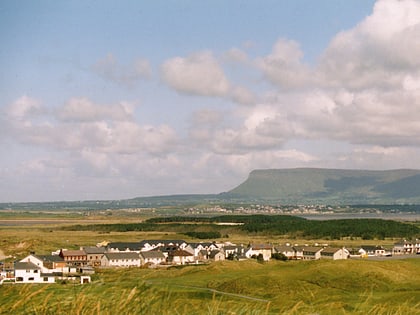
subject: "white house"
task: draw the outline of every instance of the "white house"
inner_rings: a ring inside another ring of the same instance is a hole
[[[321,247],[316,247],[308,246],[304,246],[303,248],[302,246],[303,254],[303,259],[306,260],[316,260],[321,258],[321,251],[324,249]]]
[[[61,256],[55,255],[35,255],[33,253],[20,260],[20,262],[30,262],[36,265],[41,268],[41,272],[46,273],[63,273],[68,272],[67,264]]]
[[[189,243],[184,249],[194,254],[195,258],[199,256],[200,251],[204,250],[208,252],[218,249],[218,246],[214,243],[204,242],[200,242],[202,243]]]
[[[101,266],[106,267],[140,267],[141,263],[139,254],[135,252],[114,252],[112,253],[105,253],[101,260]]]
[[[419,238],[414,240],[402,240],[399,242],[394,244],[394,246],[392,252],[394,255],[407,254],[415,254],[420,253],[420,242]]]
[[[363,245],[358,251],[361,257],[376,256],[385,256],[387,253],[385,249],[381,246]]]
[[[141,251],[148,251],[153,250],[159,248],[166,248],[164,247],[172,248],[176,248],[185,249],[187,245],[187,243],[183,240],[144,240],[140,242],[140,245]]]
[[[147,251],[145,252],[140,252],[140,255],[141,265],[151,264],[152,265],[158,265],[166,262],[166,259],[164,255],[161,251]]]
[[[172,264],[182,265],[186,264],[193,263],[195,262],[195,258],[193,254],[185,250],[179,249],[177,250],[175,250],[168,253],[169,256],[168,257],[169,262],[174,263]]]
[[[55,283],[55,278],[52,274],[42,273],[40,269],[42,268],[31,262],[16,262],[14,266],[15,272],[15,282],[18,283]]]
[[[272,249],[272,245],[268,244],[254,244],[247,248],[245,255],[248,258],[257,257],[261,254],[262,256],[264,261],[268,261],[271,259]]]
[[[225,254],[225,258],[228,259],[232,258],[237,259],[242,259],[246,258],[245,255],[245,249],[242,245],[238,245],[231,244],[223,246],[223,249]]]
[[[343,248],[325,247],[321,252],[321,258],[331,259],[336,260],[344,259],[348,259],[350,255],[349,251],[347,249]]]

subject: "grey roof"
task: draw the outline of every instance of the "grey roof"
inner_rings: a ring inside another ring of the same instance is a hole
[[[173,245],[180,245],[184,243],[186,244],[187,243],[183,240],[179,240],[174,239],[176,240],[144,240],[140,242],[142,248],[146,244],[155,245],[163,244],[164,246]]]
[[[174,256],[194,256],[193,254],[189,252],[184,250],[179,249],[174,251],[173,251],[168,254],[173,257]]]
[[[120,252],[118,253],[105,253],[105,256],[109,259],[117,260],[122,259],[139,259],[139,254],[134,252]]]
[[[244,248],[244,246],[240,245],[229,245],[222,247],[226,250],[236,250],[234,249],[243,250]]]
[[[100,247],[92,246],[90,247],[85,247],[83,248],[86,253],[89,254],[101,254],[105,253],[105,247]]]
[[[327,247],[323,249],[321,253],[321,255],[324,253],[335,253],[340,250],[342,249],[340,248],[331,247]]]
[[[201,245],[202,247],[207,248],[205,247],[215,246],[217,248],[218,246],[213,242],[201,242],[197,243],[188,243],[191,247],[195,248]]]
[[[277,245],[279,246],[275,246],[274,249],[278,252],[290,251],[294,251],[295,249],[294,247],[285,245]]]
[[[114,243],[109,243],[107,246],[107,248],[115,248],[121,251],[130,250],[134,251],[139,250],[143,247],[142,243],[140,242],[112,242]]]
[[[141,252],[140,255],[145,259],[151,259],[158,258],[165,259],[165,257],[162,252],[158,251],[144,251],[146,252]]]
[[[15,270],[40,270],[41,268],[34,264],[30,262],[16,262],[14,265]]]
[[[381,246],[371,245],[364,245],[360,247],[362,248],[360,249],[362,249],[369,251],[381,250],[385,249]]]
[[[64,262],[64,260],[61,256],[57,255],[37,255],[36,257],[45,262]]]
[[[302,248],[303,252],[312,253],[316,253],[324,248],[320,247],[314,247],[310,246],[306,246]]]

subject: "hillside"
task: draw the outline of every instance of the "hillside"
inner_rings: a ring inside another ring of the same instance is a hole
[[[227,193],[231,197],[271,201],[276,201],[284,203],[299,204],[315,203],[348,204],[375,203],[379,204],[420,203],[420,170],[412,170],[406,169],[381,171],[359,170],[329,169],[297,168],[295,169],[281,169],[253,170],[246,181]]]

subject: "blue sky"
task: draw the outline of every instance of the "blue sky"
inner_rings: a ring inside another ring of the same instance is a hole
[[[58,200],[114,199],[153,195],[188,193],[217,193],[231,189],[243,181],[251,170],[264,168],[314,167],[371,169],[418,168],[420,123],[420,3],[416,0],[357,0],[315,1],[1,1],[0,7],[0,143],[4,149],[0,159],[0,202]]]

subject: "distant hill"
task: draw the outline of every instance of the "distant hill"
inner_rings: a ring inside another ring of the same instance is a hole
[[[308,168],[297,168],[295,169],[278,169],[256,170],[252,171],[247,180],[237,187],[226,193],[233,198],[239,198],[272,201],[294,204],[322,203],[337,204],[355,204],[370,203],[383,204],[420,203],[420,170],[405,169],[380,171]]]
[[[98,200],[12,203],[0,203],[0,210],[16,209],[25,210],[58,210],[62,209],[85,210],[120,209],[143,207],[163,207],[168,206],[175,207],[195,206],[199,204],[253,203],[258,202],[262,203],[301,204],[358,205],[387,205],[420,204],[420,170],[405,169],[380,171],[309,168],[297,168],[293,169],[279,169],[253,170],[246,181],[230,191],[217,194],[193,194],[156,196],[117,200]]]

